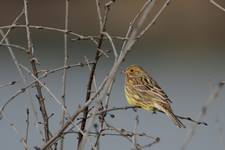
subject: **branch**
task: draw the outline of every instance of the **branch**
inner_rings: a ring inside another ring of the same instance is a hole
[[[16,48],[23,51],[24,52],[26,52],[26,48],[23,47],[19,45],[13,44],[0,44],[0,46],[4,46],[14,48]],[[3,33],[3,32],[2,31],[2,33]]]
[[[21,134],[14,123],[11,122],[13,121],[10,121],[5,115],[4,118],[9,125],[20,139],[19,141],[21,142],[25,150],[28,150],[29,148],[29,147],[26,142],[24,137],[22,136],[21,135]],[[4,115],[3,113],[2,115]]]
[[[148,5],[144,11],[142,16],[140,18],[136,28],[132,31],[129,37],[129,40],[127,41],[118,58],[114,63],[113,66],[110,71],[105,84],[102,90],[99,95],[99,96],[96,100],[96,105],[100,105],[102,102],[104,98],[107,94],[108,90],[111,86],[111,85],[114,80],[119,67],[125,58],[128,52],[129,52],[136,41],[136,37],[145,20],[147,17],[147,15],[152,8],[151,5]],[[96,106],[94,109],[93,115],[94,114],[92,118],[90,119],[89,124],[87,127],[87,130],[88,132],[93,125],[93,121],[95,120],[96,116],[96,112],[98,112],[98,108]],[[84,138],[81,144],[82,144],[82,150],[86,142],[86,138],[85,140]],[[85,134],[87,134],[86,132]],[[79,150],[81,150],[80,148]]]
[[[32,45],[30,29],[29,21],[28,16],[28,0],[24,0],[25,17],[26,27],[25,25],[26,30],[27,40],[27,44],[28,48],[27,49],[27,53],[29,57],[31,66],[32,66],[33,75],[37,78],[38,78],[38,73],[36,65],[36,60],[34,56],[33,45]],[[45,105],[45,98],[43,96],[40,84],[38,83],[40,82],[35,82],[35,86],[37,91],[37,98],[39,103],[40,109],[44,123],[44,129],[45,137],[45,141],[48,141],[49,139],[49,127],[48,116],[47,111]]]
[[[2,88],[8,86],[14,85],[19,81],[10,81],[12,82],[8,82],[6,83],[0,84],[0,88]]]
[[[106,30],[106,24],[109,11],[110,7],[111,6],[106,7],[106,8],[103,20],[102,19],[100,9],[100,2],[97,0],[96,1],[97,11],[98,13],[100,29],[100,38],[98,42],[97,49],[95,57],[95,62],[92,67],[90,73],[88,81],[86,96],[85,100],[86,102],[90,99],[91,95],[91,93],[92,85],[96,68],[98,62],[101,56],[99,49],[101,49],[103,41],[104,36],[103,32],[107,31]],[[83,119],[81,125],[81,130],[84,131],[86,125],[86,121],[88,114],[88,107],[84,110]],[[80,134],[78,136],[78,149],[80,150],[84,149],[79,145],[84,146],[82,145],[81,144],[82,140],[84,135]]]
[[[211,3],[222,11],[225,12],[225,8],[223,7],[213,0],[210,0],[210,4]]]
[[[29,25],[30,30],[31,29],[46,30],[51,31],[55,31],[63,33],[66,33],[77,37],[76,40],[89,40],[93,42],[95,44],[98,42],[94,39],[96,38],[98,39],[97,37],[93,36],[84,36],[77,33],[75,33],[72,31],[67,31],[63,29],[51,27],[38,25]],[[12,25],[5,26],[1,26],[0,29],[7,29],[12,28],[10,29],[19,28],[26,28],[26,25],[16,25],[12,24]],[[121,36],[120,38],[122,38]]]
[[[69,0],[65,0],[65,30],[66,32],[64,34],[64,67],[65,67],[63,71],[62,84],[62,89],[61,100],[64,108],[66,108],[66,87],[67,71],[66,66],[68,66],[68,56],[69,58],[68,53],[68,28],[69,12]],[[65,110],[63,108],[61,123],[63,128],[65,115],[66,114]],[[63,150],[64,141],[64,137],[62,135],[62,139],[60,145],[60,150]]]
[[[30,118],[29,120],[30,117],[29,116],[30,112],[29,114],[29,110],[27,107],[26,114],[26,129],[25,140],[24,140],[26,144],[27,146],[28,144],[28,140],[29,132]],[[26,148],[25,146],[25,150],[29,150]]]
[[[136,113],[134,126],[133,131],[134,135],[132,136],[132,140],[133,148],[131,149],[137,150],[141,150],[140,147],[140,146],[137,142],[137,136],[136,132],[137,134],[137,130],[139,123],[139,117],[137,112],[134,113]]]
[[[206,117],[209,105],[214,102],[214,104],[216,100],[224,86],[225,81],[221,81],[221,83],[220,81],[216,87],[215,87],[213,92],[209,97],[207,101],[205,101],[204,105],[203,105],[201,110],[198,115],[197,120],[202,120]],[[188,145],[191,141],[191,140],[196,132],[197,126],[197,124],[194,124],[192,127],[187,133],[184,143],[182,145],[181,150],[186,150]]]
[[[20,67],[19,66],[18,60],[17,59],[11,47],[11,43],[10,45],[8,38],[7,37],[1,29],[0,28],[0,32],[2,36],[5,41],[6,45],[8,45],[7,47],[14,63],[19,74],[23,82],[24,87],[25,86],[27,81],[26,80],[25,76],[24,76],[22,71]],[[33,101],[31,95],[29,91],[26,91],[26,93],[29,98],[31,106],[32,112],[33,112],[36,123],[36,127],[37,127],[42,137],[42,132],[39,128],[39,126],[37,122],[39,122],[38,120],[37,111],[35,109]],[[14,95],[7,101],[6,102],[2,107],[0,113],[1,116],[4,109],[14,98],[25,91],[24,89],[19,90],[21,91],[16,92],[16,94]],[[22,13],[20,13],[13,22],[13,24],[16,24],[19,19],[22,15]],[[11,31],[11,28],[10,28],[7,33],[9,34],[9,31]],[[21,12],[24,12],[24,8],[23,11]]]
[[[149,139],[149,140],[147,141],[152,140],[154,141],[144,145],[139,145],[138,143],[138,147],[134,147],[137,148],[139,150],[143,148],[150,147],[155,144],[159,142],[160,140],[160,138],[159,137],[155,137],[151,136],[146,133],[135,133],[131,131],[125,130],[127,129],[113,127],[113,126],[106,122],[106,126],[110,129],[107,130],[111,130],[117,133],[121,136],[128,140],[129,142],[133,143],[132,137],[137,136],[141,137],[145,137]]]
[[[18,96],[26,91],[27,91],[27,89],[31,87],[36,83],[34,82],[38,82],[35,80],[30,83],[26,85],[22,88],[16,91],[5,103],[1,108],[0,112],[0,116],[1,114],[5,109],[8,105],[9,104]],[[80,63],[69,65],[65,67],[63,67],[65,66],[54,69],[50,70],[46,70],[45,73],[38,78],[40,80],[47,77],[49,75],[62,70],[65,68],[68,69],[70,69],[74,67],[78,67],[78,66],[82,67],[86,65],[89,65],[85,63],[81,63],[80,61]],[[19,66],[19,63],[18,66],[20,70],[21,70]],[[93,63],[91,62],[88,63],[91,64]]]
[[[169,4],[170,2],[170,0],[166,0],[164,4],[162,6],[158,12],[154,17],[152,20],[144,29],[137,37],[139,38],[143,36],[145,32],[151,28],[160,16],[165,9]]]
[[[115,59],[119,58],[118,57],[118,54],[116,49],[115,46],[114,41],[113,43],[112,37],[108,34],[110,33],[104,32],[101,33],[104,34],[108,39],[112,47],[114,54]]]
[[[4,43],[2,42],[5,41],[5,40],[13,28],[13,26],[9,27],[11,28],[8,28],[8,30],[3,37],[0,42],[0,44]],[[21,12],[19,14],[15,19],[12,24],[13,25],[16,25],[17,21],[21,18],[24,13],[24,7]]]

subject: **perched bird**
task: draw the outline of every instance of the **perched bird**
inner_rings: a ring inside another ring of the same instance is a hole
[[[164,112],[169,118],[172,122],[173,121],[176,126],[181,128],[185,128],[185,126],[176,116],[173,112],[171,107],[170,105],[171,101],[166,94],[160,87],[156,81],[141,67],[137,65],[131,65],[124,70],[125,78],[125,85],[124,87],[125,91],[125,95],[129,104],[131,105],[140,107],[145,110],[151,110],[155,112],[156,110]]]

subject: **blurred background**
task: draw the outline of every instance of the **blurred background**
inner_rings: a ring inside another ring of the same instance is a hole
[[[130,64],[137,64],[142,66],[151,73],[173,102],[173,109],[176,114],[189,117],[196,119],[204,104],[208,99],[219,82],[224,81],[225,75],[225,13],[218,9],[208,1],[199,0],[180,1],[176,0],[171,2],[154,26],[136,43],[122,65],[120,71]],[[193,150],[198,149],[203,149],[207,150],[216,149],[225,149],[225,121],[224,117],[225,111],[225,97],[224,90],[218,95],[218,99],[209,105],[206,118],[202,121],[208,122],[208,126],[199,126],[187,149]],[[187,134],[194,123],[183,120],[187,127],[186,129],[178,129],[162,114],[154,114],[142,110],[138,110],[140,117],[140,124],[137,131],[148,133],[153,136],[161,139],[159,143],[149,148],[153,150],[160,150],[164,149],[173,150],[179,150],[183,144]],[[8,150],[15,149],[22,150],[23,146],[19,139],[25,135],[26,117],[26,108],[30,107],[30,101],[25,93],[17,97],[7,108],[4,112],[5,117],[0,120],[0,143],[1,149]],[[37,69],[53,69],[63,66],[63,53],[64,49],[63,40],[63,33],[52,31],[32,29],[31,31],[32,41],[34,45],[35,55],[40,62]],[[75,0],[77,1],[70,1],[69,10],[69,29],[76,33],[83,35],[99,35],[99,26],[95,1]],[[38,0],[40,1],[29,1],[29,17],[31,25],[39,25],[64,29],[65,2],[60,0]],[[107,24],[107,31],[110,35],[125,36],[130,22],[144,3],[144,0],[117,0],[111,7]],[[68,79],[66,93],[66,101],[69,112],[73,113],[80,103],[82,105],[85,98],[87,81],[89,74],[89,69],[86,67],[77,67],[68,71]],[[12,81],[18,81],[18,83],[12,86],[0,88],[0,105],[4,104],[15,92],[23,87],[20,77],[9,53],[6,47],[0,46],[0,85]],[[69,63],[72,64],[80,62],[84,62],[84,56],[93,61],[96,50],[95,46],[89,41],[73,41],[69,40]],[[23,7],[23,0],[0,0],[0,27],[10,25]],[[118,128],[133,129],[135,114],[132,110],[114,112],[115,118],[107,118],[110,123]],[[123,85],[124,79],[122,74],[118,72],[110,99],[110,107],[126,106],[127,103],[123,93]],[[45,91],[46,103],[49,114],[54,113],[53,117],[50,120],[51,126],[51,130],[54,134],[60,126],[59,122],[60,120],[61,108]],[[133,146],[129,142],[118,137],[105,136],[101,142],[101,149],[105,149],[112,150],[117,149],[122,150],[129,149]],[[60,99],[62,84],[62,72],[58,72],[49,76],[43,80],[52,92]],[[99,85],[109,71],[114,61],[113,54],[110,54],[110,58],[102,57],[99,62],[96,73],[97,85]],[[26,34],[25,29],[21,28],[15,28],[9,35],[9,39],[12,44],[16,44],[27,47]],[[31,124],[28,142],[31,150],[35,146],[41,146],[41,139],[39,134],[35,129],[31,113]],[[24,52],[14,49],[18,62],[30,68],[29,60]],[[70,149],[75,146],[76,137],[73,135],[68,135],[65,141],[66,149]],[[156,2],[155,7],[149,16],[149,21],[164,1],[160,0]],[[115,40],[117,50],[119,53],[121,47],[122,41]],[[104,42],[103,49],[111,49],[109,42]],[[34,102],[37,104],[35,97],[35,89],[30,89]],[[18,133],[15,132],[10,125],[12,123],[17,127]],[[217,2],[225,7],[225,1],[219,0]],[[23,16],[18,23],[24,24]],[[28,82],[32,79],[27,75]],[[69,35],[70,39],[76,38]],[[35,108],[39,113],[39,107]]]

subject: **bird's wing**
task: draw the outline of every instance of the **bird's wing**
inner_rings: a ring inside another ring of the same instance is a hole
[[[141,79],[140,78],[141,82],[136,83],[138,84],[133,84],[133,88],[138,91],[137,92],[137,93],[141,93],[142,97],[147,101],[148,100],[154,99],[155,100],[160,100],[158,101],[164,100],[169,102],[172,103],[172,102],[168,97],[166,93],[161,89],[157,82],[150,77],[148,76],[149,77],[145,77]]]

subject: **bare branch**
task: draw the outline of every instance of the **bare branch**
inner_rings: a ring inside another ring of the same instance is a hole
[[[95,44],[97,43],[93,36],[84,36],[77,33],[75,33],[71,31],[65,31],[67,30],[51,27],[43,26],[33,25],[29,25],[30,30],[31,29],[46,30],[51,31],[55,31],[63,33],[66,33],[77,37],[76,41],[77,40],[89,40],[93,42]],[[26,25],[16,25],[12,24],[14,25],[2,26],[1,25],[0,29],[20,28],[26,28]]]
[[[29,117],[30,119],[29,114],[29,109],[27,109],[26,112],[26,129],[25,140],[24,140],[26,144],[27,145],[28,145],[28,141],[29,129],[30,121]],[[25,150],[29,150],[26,148],[25,146]]]
[[[101,54],[99,50],[98,49],[101,49],[103,41],[104,36],[105,35],[101,33],[106,31],[106,24],[108,16],[108,15],[110,8],[111,5],[106,7],[103,19],[102,21],[101,19],[100,4],[98,0],[96,0],[97,11],[98,13],[100,28],[100,38],[97,47],[96,55],[95,56],[95,62],[92,67],[88,81],[87,90],[85,101],[87,102],[90,99],[91,95],[91,90],[93,81],[96,68],[98,62],[101,56]],[[81,126],[81,130],[84,131],[86,124],[86,119],[88,115],[88,107],[84,110],[83,118]],[[85,144],[82,144],[83,136],[82,134],[79,134],[78,139],[78,149],[81,150],[82,150]]]
[[[96,0],[96,5],[97,11],[99,22],[100,30],[104,29],[103,28],[103,21],[101,13],[101,5],[100,7],[101,4],[99,0]]]
[[[215,101],[217,98],[219,94],[223,88],[224,87],[224,83],[223,81],[219,83],[218,84],[215,88],[213,92],[209,97],[208,99],[202,107],[201,112],[200,110],[199,114],[197,118],[197,121],[202,120],[206,117],[209,105],[214,102],[215,104]],[[188,146],[188,145],[191,141],[191,140],[196,132],[197,126],[198,128],[197,124],[193,124],[192,128],[188,131],[184,142],[181,148],[181,150],[186,150]]]
[[[20,18],[21,18],[24,13],[24,7],[21,12],[19,14],[15,19],[12,24],[13,25],[15,25]],[[8,27],[8,30],[3,37],[0,42],[1,45],[3,42],[9,34],[13,28],[13,27],[12,25],[9,29]]]
[[[108,38],[113,50],[115,58],[116,59],[118,58],[117,49],[116,51],[115,45],[113,41],[111,35],[110,37],[109,33],[105,32],[101,32]]]
[[[29,148],[29,147],[26,142],[24,137],[20,135],[22,134],[20,132],[14,123],[11,122],[13,121],[11,121],[3,114],[1,114],[5,117],[4,118],[13,130],[14,132],[15,130],[16,135],[20,138],[20,142],[21,142],[25,150],[28,150]]]
[[[28,68],[23,65],[20,64],[21,68],[23,68],[28,74],[32,76],[32,79],[33,77],[35,81],[39,83],[40,86],[46,89],[46,90],[53,99],[61,106],[63,111],[67,112],[67,110],[61,102],[51,91],[48,87],[44,84],[34,75],[33,74]]]
[[[67,75],[67,71],[66,66],[68,66],[68,56],[69,58],[68,53],[68,29],[69,13],[69,0],[65,0],[65,30],[66,32],[64,34],[64,67],[65,67],[63,71],[62,84],[62,90],[61,99],[63,107],[66,108],[66,89]],[[66,113],[64,109],[63,108],[61,123],[63,128],[64,124],[64,120],[65,116]],[[64,138],[62,135],[62,139],[60,145],[60,150],[61,150],[65,149],[63,148],[64,142]]]
[[[210,0],[210,4],[211,3],[222,11],[225,12],[225,8],[223,7],[213,0]]]
[[[8,82],[6,83],[0,84],[0,88],[2,88],[8,86],[14,85],[19,81],[10,81],[12,82]]]
[[[36,65],[36,63],[34,55],[33,47],[31,39],[30,27],[28,13],[28,0],[24,0],[24,4],[25,18],[26,26],[25,24],[27,39],[27,53],[29,57],[31,66],[32,66],[33,75],[37,78],[38,78],[38,71]],[[45,141],[48,141],[49,139],[49,129],[48,114],[45,105],[45,98],[43,96],[40,84],[38,83],[40,82],[35,82],[35,86],[37,91],[37,96],[40,107],[40,109],[44,123],[44,129],[45,137]]]
[[[20,67],[19,66],[18,60],[17,59],[11,47],[9,46],[7,46],[8,49],[11,56],[16,67],[23,82],[24,87],[25,86],[27,81],[26,80],[25,76],[24,76],[22,71]],[[41,129],[40,131],[39,126],[37,122],[39,122],[38,119],[37,112],[34,106],[31,95],[29,91],[26,91],[26,93],[29,98],[31,106],[32,112],[33,112],[36,123],[36,127],[37,127],[41,136],[43,135]],[[16,97],[22,93],[25,92],[25,89],[22,89],[17,92],[7,101],[6,102],[2,107],[0,111],[0,116],[1,114],[9,103]],[[4,35],[4,33],[0,28],[0,32],[5,41],[6,45],[12,45],[9,42],[8,38]],[[17,16],[15,20],[19,19],[18,18]],[[13,22],[16,23],[16,21]],[[21,15],[20,13],[19,16]]]
[[[142,7],[138,12],[134,18],[130,23],[128,30],[126,34],[125,39],[129,39],[129,37],[132,32],[135,28],[135,26],[138,20],[141,16],[147,7],[151,4],[151,7],[153,7],[155,2],[155,0],[150,1],[152,0],[147,0]],[[127,44],[127,40],[125,40],[123,44],[122,48],[123,50],[126,44]]]
[[[87,101],[82,108],[78,109],[80,110],[78,111],[72,116],[70,118],[64,125],[56,135],[54,136],[48,141],[46,143],[43,147],[42,149],[46,149],[50,146],[56,142],[56,140],[62,136],[63,136],[63,132],[66,130],[69,125],[73,124],[73,122],[78,115],[91,103],[92,99],[88,101]],[[37,82],[43,87],[45,88],[50,95],[54,99],[61,105],[63,110],[64,110],[66,114],[68,114],[67,110],[65,109],[61,103],[47,87],[37,78],[33,75],[29,69],[22,65],[20,65],[23,69],[29,73],[35,80]],[[78,129],[81,134],[84,135],[83,131],[76,125],[75,125]],[[92,147],[94,147],[93,145]]]
[[[37,80],[35,80],[30,83],[31,84],[26,85],[22,88],[18,90],[7,100],[5,104],[1,107],[0,114],[0,116],[3,111],[4,111],[8,104],[10,104],[12,101],[13,100],[18,96],[26,91],[27,91],[27,89],[34,85],[36,81]],[[63,70],[64,68],[69,69],[75,67],[87,65],[86,63],[76,63],[78,64],[73,64],[65,67],[61,67],[54,69],[50,70],[46,70],[44,74],[39,77],[39,80],[44,78],[48,76],[50,74],[52,74],[59,71]],[[91,64],[92,64],[92,62],[88,63]],[[94,99],[93,97],[92,100]],[[18,65],[19,67],[19,64]]]
[[[150,23],[146,26],[144,30],[142,30],[142,31],[137,37],[139,38],[143,36],[145,32],[151,28],[151,27],[156,21],[165,9],[169,4],[170,2],[170,0],[166,0],[165,2],[158,12],[154,17]]]
[[[135,121],[133,131],[134,135],[132,137],[133,149],[136,150],[140,150],[140,147],[138,143],[137,145],[137,130],[139,123],[139,117],[137,112],[136,111]]]
[[[26,52],[26,48],[23,47],[19,45],[13,44],[0,44],[0,46],[4,46],[18,49],[24,51],[22,52]]]

